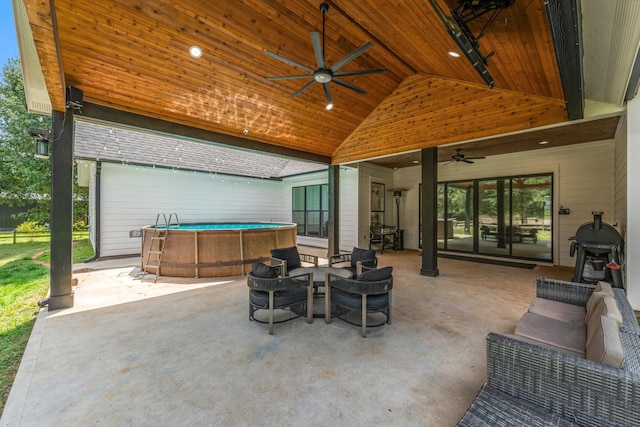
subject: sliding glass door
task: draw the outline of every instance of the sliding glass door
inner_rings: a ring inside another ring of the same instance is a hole
[[[488,255],[550,261],[553,259],[552,248],[552,198],[553,178],[552,174],[530,176],[493,178],[439,183],[437,190],[437,240],[439,249]]]

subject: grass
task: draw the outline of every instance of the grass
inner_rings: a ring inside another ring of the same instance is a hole
[[[37,301],[43,298],[47,295],[49,287],[49,268],[41,263],[49,263],[49,242],[32,241],[23,243],[12,244],[8,242],[0,242],[0,411],[3,410],[39,310]],[[86,237],[80,236],[73,244],[73,263],[79,263],[93,254],[91,245]],[[42,253],[37,259],[40,263],[33,260],[34,255]]]

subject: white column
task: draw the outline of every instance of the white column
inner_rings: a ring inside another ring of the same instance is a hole
[[[640,310],[640,192],[638,188],[640,184],[640,133],[640,99],[637,97],[627,103],[627,217],[625,246],[626,262],[626,282],[628,299],[635,310]]]

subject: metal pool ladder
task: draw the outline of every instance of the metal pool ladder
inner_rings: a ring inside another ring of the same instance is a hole
[[[156,282],[160,272],[160,267],[170,227],[171,227],[173,218],[175,217],[175,224],[178,228],[180,224],[177,213],[170,213],[168,221],[165,213],[158,213],[156,219],[153,234],[151,238],[151,243],[147,255],[147,260],[143,267],[143,272],[142,279],[149,272],[148,268],[155,268],[155,274],[154,283]],[[156,247],[154,250],[154,242],[156,242]],[[152,256],[156,258],[152,261]],[[159,222],[162,218],[163,223]]]

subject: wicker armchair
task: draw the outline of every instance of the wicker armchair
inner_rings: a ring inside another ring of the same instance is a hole
[[[329,267],[333,267],[344,268],[351,271],[353,277],[358,277],[363,271],[363,269],[377,269],[378,258],[375,255],[375,250],[371,250],[356,248],[354,246],[352,253],[330,255],[328,258]]]
[[[325,284],[325,323],[331,323],[332,315],[346,322],[361,327],[362,337],[366,339],[367,327],[376,327],[391,323],[391,297],[393,285],[393,278],[391,274],[391,267],[387,267],[388,277],[382,280],[347,279],[328,273]],[[381,319],[374,323],[368,322],[368,314],[381,314]],[[352,317],[354,313],[360,313],[360,319]],[[365,274],[378,272],[381,270],[370,270]]]
[[[280,323],[300,317],[306,314],[308,323],[312,323],[312,313],[311,309],[313,298],[313,283],[311,274],[271,278],[257,277],[252,272],[247,277],[247,284],[250,290],[249,295],[249,320],[269,324],[269,333],[273,334],[273,323]],[[267,316],[255,316],[259,310],[267,310]]]
[[[486,337],[487,359],[487,381],[468,410],[459,422],[458,426],[526,425],[539,426],[615,426],[640,425],[640,329],[629,303],[621,289],[614,289],[616,302],[622,315],[620,335],[625,357],[623,368],[615,368],[571,354],[520,340],[516,337],[491,333]],[[537,293],[538,297],[584,306],[595,286],[541,278],[537,282]]]

